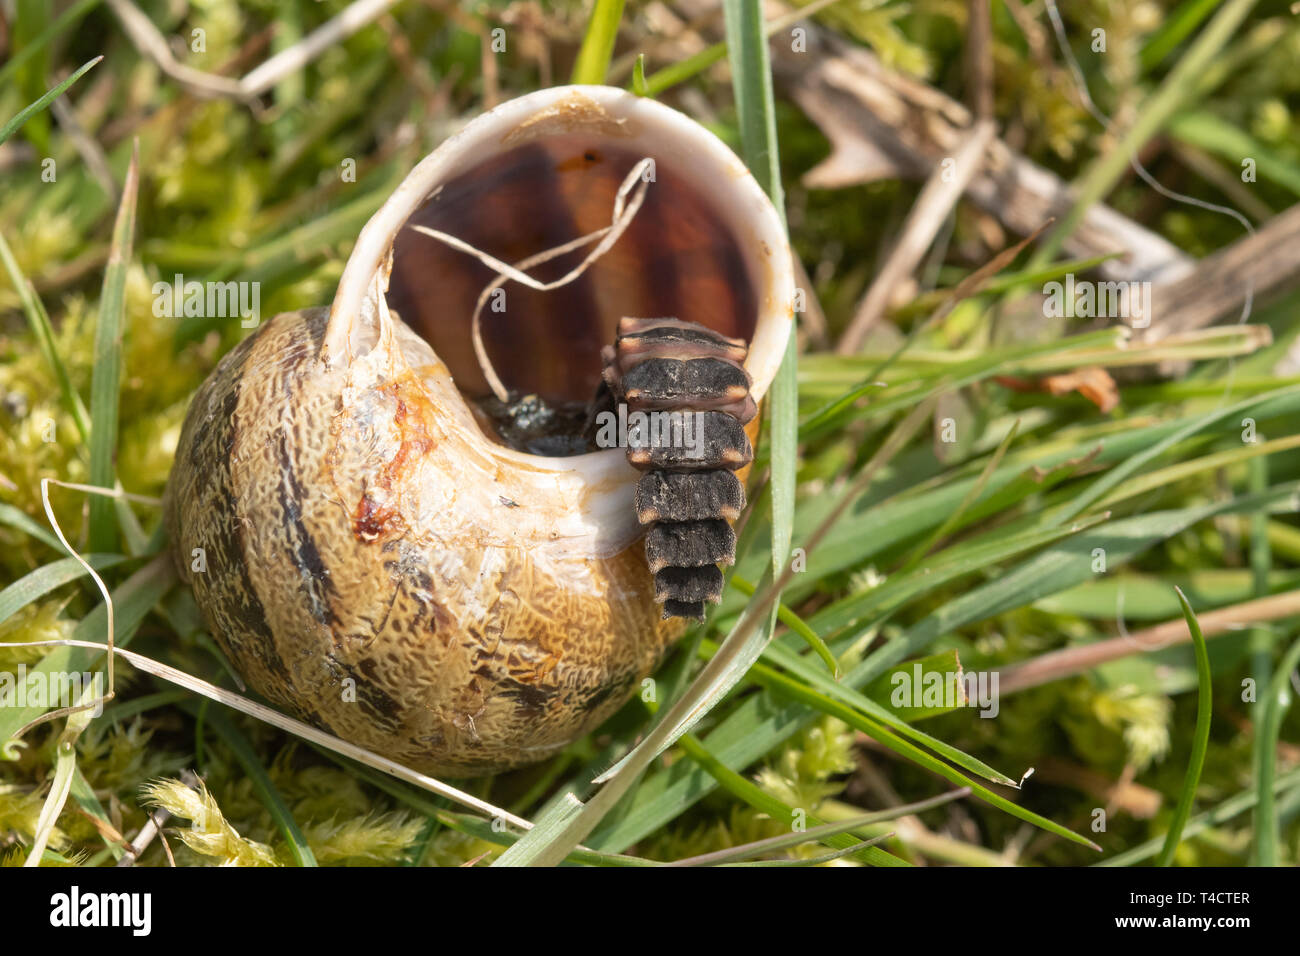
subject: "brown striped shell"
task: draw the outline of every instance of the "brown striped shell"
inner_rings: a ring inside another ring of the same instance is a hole
[[[790,331],[791,269],[779,219],[739,161],[709,133],[660,104],[603,87],[556,88],[510,102],[476,120],[417,167],[360,234],[331,308],[279,315],[230,352],[196,394],[184,425],[166,498],[166,519],[176,563],[218,644],[248,683],[273,703],[348,740],[422,771],[455,776],[491,773],[541,760],[596,727],[629,699],[682,631],[682,622],[661,618],[633,504],[637,474],[618,448],[558,459],[522,453],[489,436],[469,403],[484,391],[467,335],[474,298],[490,278],[476,263],[405,227],[424,221],[506,259],[570,239],[597,219],[606,176],[586,156],[608,157],[610,179],[624,175],[632,157],[653,156],[664,207],[632,228],[566,295],[538,296],[511,285],[507,314],[492,314],[484,327],[488,350],[506,382],[559,399],[586,398],[601,374],[600,352],[623,314],[664,314],[701,294],[713,296],[715,330],[746,338],[756,400],[771,381]],[[499,196],[503,190],[528,204],[526,217]],[[674,243],[675,206],[689,226]]]
[[[493,480],[493,462],[475,460],[452,437],[423,382],[407,372],[390,378],[367,362],[329,373],[317,361],[327,311],[281,314],[226,356],[196,396],[183,431],[167,502],[168,525],[178,562],[216,639],[241,674],[269,699],[326,730],[413,767],[457,776],[484,773],[542,759],[608,716],[652,669],[681,628],[659,620],[650,579],[636,547],[600,558],[548,550],[547,535],[516,536],[529,490],[520,483]],[[440,514],[436,529],[420,525],[419,514]],[[206,571],[193,572],[195,549],[203,549]],[[428,347],[413,337],[404,344],[415,353]],[[477,518],[500,515],[499,528]],[[428,481],[434,472],[454,478]]]

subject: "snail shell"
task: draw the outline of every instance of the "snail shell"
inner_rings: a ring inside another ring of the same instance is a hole
[[[611,393],[635,410],[669,417],[658,435],[645,435],[628,453],[629,463],[646,473],[638,482],[634,501],[638,520],[649,528],[645,545],[648,567],[655,576],[656,599],[662,603],[664,617],[704,618],[705,603],[721,603],[724,576],[718,564],[734,564],[736,536],[728,521],[736,519],[744,505],[743,485],[734,473],[752,462],[752,445],[743,427],[758,413],[743,364],[747,350],[744,342],[678,319],[624,319],[614,346],[606,350],[604,377]]]
[[[597,726],[627,700],[681,632],[681,621],[662,619],[633,501],[638,474],[618,448],[553,459],[512,450],[487,435],[467,400],[488,394],[468,333],[476,298],[496,275],[477,261],[407,227],[418,223],[451,234],[509,263],[607,225],[619,181],[644,156],[656,162],[644,205],[621,240],[576,283],[544,294],[510,284],[504,313],[484,312],[483,341],[495,367],[509,387],[556,401],[588,399],[601,378],[601,348],[612,343],[621,316],[675,315],[749,342],[745,366],[757,402],[773,379],[791,329],[793,284],[789,250],[777,212],[738,159],[707,130],[659,103],[606,87],[560,87],[515,99],[472,121],[416,167],[362,230],[329,308],[279,315],[231,351],[199,389],[185,423],[166,497],[166,519],[176,561],[214,637],[242,676],[266,698],[332,733],[419,770],[456,777],[491,773],[541,760]],[[562,274],[575,260],[566,256],[534,271],[543,280]]]

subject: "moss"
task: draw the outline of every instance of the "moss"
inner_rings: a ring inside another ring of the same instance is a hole
[[[9,834],[8,840],[12,841],[15,836],[29,843],[34,834],[44,802],[44,795],[39,788],[25,788],[21,786],[0,784],[0,846],[3,846],[4,835]],[[71,841],[66,831],[56,825],[50,832],[48,847],[59,852],[69,847]]]
[[[221,865],[256,866],[277,866],[276,855],[269,846],[243,837],[225,818],[217,802],[203,784],[196,791],[176,779],[162,779],[150,783],[141,789],[145,804],[167,810],[173,817],[189,821],[189,827],[173,828],[174,832],[190,850]]]

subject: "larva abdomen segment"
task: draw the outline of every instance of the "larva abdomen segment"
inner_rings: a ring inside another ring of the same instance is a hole
[[[719,517],[732,521],[738,518],[745,505],[745,495],[740,481],[732,471],[714,470],[685,472],[651,471],[642,476],[637,485],[635,495],[635,506],[640,524],[650,524],[657,521],[691,521]]]
[[[692,602],[686,602],[669,599],[663,602],[662,606],[664,619],[675,617],[702,619],[705,615],[704,601]]]
[[[737,469],[753,461],[752,447],[742,425],[735,417],[720,411],[676,411],[658,410],[663,417],[658,426],[650,426],[651,435],[629,436],[628,461],[639,469],[694,470]]]
[[[711,565],[734,563],[735,532],[724,519],[707,519],[699,521],[677,522],[658,521],[652,525],[646,537],[647,560],[651,571],[657,573],[667,567],[696,568]]]
[[[639,522],[648,526],[645,544],[648,567],[654,574],[656,600],[662,605],[663,617],[703,618],[706,603],[720,603],[724,580],[719,565],[734,564],[736,535],[728,522],[738,518],[745,504],[744,490],[734,471],[751,463],[754,454],[744,426],[758,411],[749,391],[751,380],[744,367],[747,345],[702,326],[673,318],[651,319],[622,318],[614,347],[604,350],[604,381],[616,399],[625,403],[629,412],[638,412],[644,431],[628,430],[628,462],[647,473],[639,480],[634,501]]]
[[[643,359],[660,357],[676,359],[715,358],[741,363],[746,359],[746,348],[740,340],[729,339],[699,328],[685,325],[679,327],[654,327],[620,336],[620,351],[626,364]]]
[[[715,564],[692,568],[666,567],[655,574],[655,586],[656,600],[661,603],[671,600],[686,602],[696,602],[713,601],[721,592],[724,578],[721,571]]]
[[[743,400],[748,395],[749,381],[744,369],[723,359],[713,357],[683,358],[644,358],[623,374],[624,391],[628,400],[648,409],[712,408]]]

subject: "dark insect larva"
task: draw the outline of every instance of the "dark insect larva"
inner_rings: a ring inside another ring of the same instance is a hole
[[[636,486],[635,505],[638,521],[648,527],[645,544],[648,566],[654,574],[656,600],[662,605],[663,617],[703,618],[705,602],[720,602],[724,578],[718,565],[734,564],[736,537],[728,522],[737,518],[745,506],[743,486],[734,472],[752,461],[752,448],[744,427],[757,413],[745,367],[746,344],[700,325],[673,318],[647,319],[623,318],[613,347],[605,349],[604,385],[611,399],[626,404],[630,419],[636,418],[628,434],[628,461],[645,473]]]

